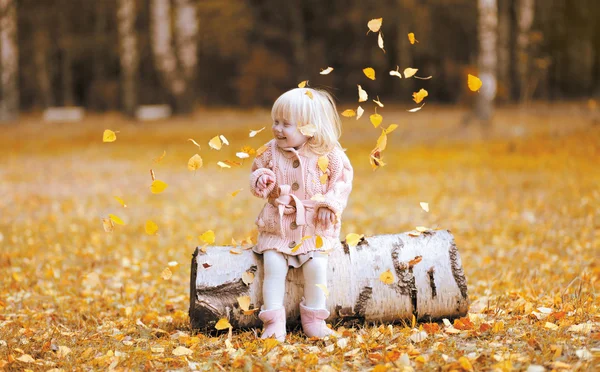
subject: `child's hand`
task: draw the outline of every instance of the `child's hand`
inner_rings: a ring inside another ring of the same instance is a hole
[[[259,189],[264,189],[268,187],[271,184],[275,182],[275,179],[271,176],[265,174],[258,178],[257,185]]]
[[[330,209],[325,207],[322,207],[318,209],[317,214],[317,223],[320,223],[326,226],[335,222],[335,214]]]

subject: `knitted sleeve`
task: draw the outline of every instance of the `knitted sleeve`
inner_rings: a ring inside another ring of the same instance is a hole
[[[333,211],[339,217],[347,205],[348,198],[352,189],[353,173],[353,169],[347,156],[341,149],[335,149],[328,155],[329,163],[328,167],[329,177],[327,189],[322,206],[325,206]]]
[[[271,147],[267,144],[267,149],[261,154],[256,156],[252,166],[250,178],[250,189],[253,195],[262,198],[268,198],[271,193],[276,189],[277,182],[275,174],[272,169],[272,158]],[[276,180],[275,182],[262,189],[257,185],[258,179],[263,175],[269,175]]]

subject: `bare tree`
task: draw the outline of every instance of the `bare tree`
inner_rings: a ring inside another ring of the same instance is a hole
[[[121,80],[123,100],[123,109],[129,115],[133,115],[137,104],[137,87],[136,82],[139,59],[137,48],[137,37],[135,27],[136,11],[135,0],[119,0],[117,13],[118,23],[118,29],[120,41],[120,52]]]
[[[511,58],[513,49],[512,36],[513,35],[512,28],[513,23],[512,20],[512,8],[513,0],[498,0],[498,68],[497,72],[498,84],[498,93],[497,100],[510,101],[512,88],[511,65]]]
[[[17,25],[16,0],[0,0],[0,82],[0,121],[10,121],[15,120],[18,116],[19,107],[18,62],[19,58],[17,40]]]
[[[196,77],[197,57],[197,39],[198,27],[195,3],[191,0],[175,0],[175,50],[173,50],[173,40],[171,26],[171,4],[169,0],[152,0],[151,16],[153,43],[152,48],[157,68],[160,73],[163,82],[175,99],[175,112],[188,112],[193,109],[194,97],[194,81]]]
[[[534,16],[535,2],[534,0],[517,0],[517,22],[518,26],[517,43],[517,67],[519,83],[519,98],[522,103],[528,100],[531,94],[528,83],[529,67],[531,60],[529,53],[529,35]]]
[[[498,13],[497,0],[478,0],[478,7],[479,13],[478,18],[479,52],[478,61],[479,77],[483,84],[478,94],[475,109],[477,117],[485,123],[489,122],[492,116],[493,110],[493,103],[495,96],[497,83],[496,79],[497,73],[497,61],[498,57],[497,48],[497,37]]]

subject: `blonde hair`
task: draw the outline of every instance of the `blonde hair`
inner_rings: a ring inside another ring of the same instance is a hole
[[[294,123],[299,127],[309,124],[314,124],[316,127],[316,131],[313,137],[308,140],[306,144],[312,151],[319,155],[325,154],[337,147],[341,148],[339,141],[341,134],[341,119],[337,111],[336,105],[333,99],[329,93],[325,91],[311,88],[296,88],[283,93],[274,103],[271,114],[273,120],[279,120],[283,119]],[[307,91],[312,94],[312,98],[307,95]]]

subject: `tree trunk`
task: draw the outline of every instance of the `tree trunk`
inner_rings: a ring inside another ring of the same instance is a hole
[[[139,61],[137,46],[137,38],[135,26],[136,13],[135,0],[119,0],[117,13],[118,29],[120,40],[120,57],[121,73],[122,105],[123,109],[128,116],[134,116],[137,104],[137,72]]]
[[[16,1],[12,0],[0,0],[0,79],[1,83],[0,90],[0,121],[4,122],[17,120],[19,110],[19,87],[18,83],[19,75],[19,60],[17,38],[17,24]]]
[[[163,82],[175,100],[175,111],[179,113],[192,112],[194,100],[193,89],[197,63],[197,32],[198,28],[195,4],[190,0],[176,0],[175,23],[176,29],[175,52],[173,46],[173,40],[171,28],[171,8],[169,0],[153,0],[151,9],[153,41],[152,39],[152,48],[157,66]]]
[[[326,303],[331,314],[328,323],[364,321],[392,323],[412,319],[413,315],[420,321],[432,321],[463,316],[467,313],[469,305],[466,282],[459,254],[453,238],[449,231],[442,230],[425,233],[418,237],[412,237],[407,234],[373,236],[362,240],[356,247],[350,247],[342,241],[344,249],[333,252],[329,257],[328,288],[330,293]],[[219,318],[227,318],[235,329],[261,326],[257,310],[251,315],[244,315],[237,301],[239,296],[250,296],[251,308],[259,309],[262,304],[262,287],[263,275],[262,256],[247,250],[236,256],[229,252],[230,247],[207,247],[206,253],[197,248],[193,255],[190,282],[190,307],[189,311],[192,328],[211,331]],[[303,292],[303,282],[301,269],[292,269],[288,272],[285,304],[287,315],[287,325],[293,326],[299,323],[299,305]],[[394,278],[393,284],[386,284],[380,280],[380,274],[389,270]],[[244,284],[242,277],[243,272],[253,272],[256,279],[249,285]],[[419,256],[423,257],[419,263],[409,263]]]
[[[517,64],[519,83],[519,99],[521,103],[526,102],[530,97],[531,93],[529,85],[529,74],[531,59],[529,53],[529,34],[533,21],[535,5],[534,0],[518,0],[517,5],[517,22],[518,26],[517,45]]]
[[[292,46],[294,67],[296,75],[294,80],[301,81],[306,80],[310,78],[306,70],[307,55],[306,54],[307,50],[305,32],[306,34],[305,27],[303,7],[303,1],[299,0],[293,0],[288,3],[288,9],[290,20],[291,33],[290,34],[290,39]]]
[[[399,71],[404,71],[405,68],[412,67],[413,57],[412,49],[408,37],[408,33],[411,32],[411,21],[413,18],[414,0],[395,0],[396,10],[399,20],[396,25],[396,29],[397,33],[396,37],[397,43],[397,51],[396,60],[399,67]],[[413,92],[414,79],[403,79],[395,85],[399,87],[399,95],[405,99],[411,96],[411,92]],[[420,74],[427,74],[427,72],[423,72]],[[394,65],[391,69],[395,69]]]
[[[512,47],[511,42],[512,25],[511,8],[512,0],[498,0],[498,84],[498,99],[508,103],[511,100],[512,80],[510,72],[511,66],[511,51]]]
[[[489,123],[493,113],[493,102],[496,92],[497,57],[497,38],[498,10],[496,0],[478,0],[479,19],[478,23],[479,43],[479,52],[478,61],[479,77],[483,84],[477,96],[476,109],[476,116],[485,123]]]
[[[60,12],[59,18],[60,39],[59,43],[61,52],[61,71],[63,99],[63,106],[74,106],[72,69],[72,42],[68,25],[69,24],[68,15],[66,11],[70,5],[63,0],[61,3],[63,11]]]

